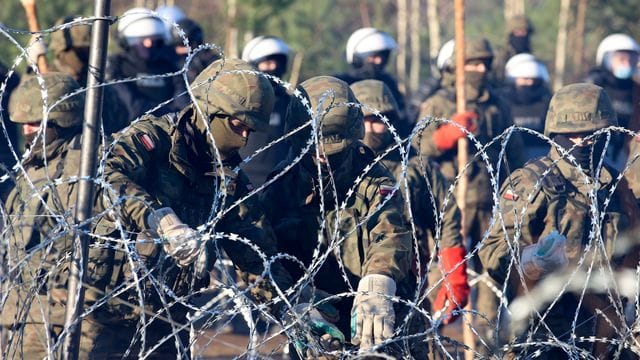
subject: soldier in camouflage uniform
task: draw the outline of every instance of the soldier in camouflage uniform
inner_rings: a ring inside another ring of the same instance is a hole
[[[427,116],[440,117],[448,117],[473,133],[479,142],[486,144],[513,124],[507,104],[486,84],[493,55],[489,42],[485,39],[472,38],[465,42],[465,91],[467,112],[456,114],[456,107],[454,54],[452,53],[447,65],[443,66],[443,75],[442,88],[422,104],[420,119]],[[468,188],[466,199],[466,212],[464,216],[464,233],[471,238],[473,249],[483,236],[488,229],[492,213],[492,191],[489,174],[485,164],[479,156],[474,159],[475,147],[471,143],[469,149],[471,165],[467,170]],[[420,154],[436,162],[447,180],[453,182],[457,173],[457,140],[466,135],[453,124],[435,124],[427,127],[416,139]],[[491,320],[495,320],[497,315],[498,299],[486,284],[479,282],[477,308]],[[521,139],[515,132],[509,142],[507,154],[510,169],[520,167],[522,163],[520,151]],[[499,142],[486,149],[489,158],[497,164],[500,146]],[[482,273],[480,261],[474,256],[474,268],[478,273]],[[487,334],[482,334],[485,339],[490,338],[490,330],[491,326],[487,326]]]
[[[195,102],[177,114],[160,117],[147,117],[134,124],[119,138],[106,162],[105,176],[113,190],[103,189],[104,208],[117,203],[118,218],[124,222],[124,233],[120,233],[114,218],[104,217],[96,227],[96,232],[126,239],[137,233],[136,250],[154,277],[168,286],[179,296],[187,296],[208,283],[211,270],[220,246],[240,270],[258,277],[264,269],[261,257],[245,244],[226,237],[205,242],[201,231],[237,234],[248,239],[268,256],[276,253],[275,240],[258,205],[250,198],[238,204],[233,204],[253,189],[247,178],[237,167],[241,161],[238,151],[246,142],[250,132],[262,130],[267,125],[274,101],[273,89],[266,78],[254,73],[237,71],[253,69],[242,60],[228,59],[213,62],[193,82]],[[150,319],[146,325],[147,347],[155,345],[167,334],[174,334],[174,338],[164,342],[155,352],[163,356],[179,353],[184,356],[189,346],[184,331],[175,332],[170,325],[158,319]],[[185,324],[185,307],[179,304],[163,306],[161,299],[168,295],[157,291],[149,280],[142,283],[146,302],[153,311],[160,311],[181,325]],[[132,274],[139,270],[120,260],[121,266],[115,264],[106,281],[117,280],[106,288],[122,283],[129,284],[134,281]],[[128,328],[133,343],[141,341],[134,336],[136,315],[115,313],[124,331]],[[271,268],[275,282],[284,290],[290,286],[290,276],[275,263]],[[263,285],[252,290],[258,300],[268,301],[274,297],[272,284],[265,280]],[[163,246],[144,240],[158,236],[162,238]],[[90,259],[94,263],[110,263],[109,253],[106,259]]]
[[[491,83],[497,88],[502,87],[505,83],[506,78],[505,71],[505,66],[509,59],[518,54],[527,53],[533,53],[531,45],[531,38],[535,30],[529,18],[524,15],[516,15],[508,19],[505,27],[507,40],[505,46],[498,52],[491,76]]]
[[[433,312],[443,310],[446,300],[450,301],[446,313],[451,317],[444,320],[445,324],[452,322],[458,316],[452,316],[452,310],[465,307],[469,293],[469,286],[467,280],[465,256],[466,252],[461,236],[461,216],[453,195],[447,193],[449,185],[445,178],[429,160],[416,155],[411,151],[406,171],[406,179],[408,185],[413,222],[416,226],[416,236],[420,252],[421,277],[426,275],[425,269],[437,239],[440,263],[449,283],[449,289],[443,285],[438,291],[433,308]],[[376,80],[364,80],[353,84],[351,88],[359,102],[369,107],[363,109],[365,129],[364,141],[378,156],[395,144],[391,133],[384,122],[373,111],[378,111],[389,120],[390,125],[394,125],[398,120],[397,105],[392,93],[383,82]],[[402,172],[402,156],[399,150],[394,150],[381,159],[381,163],[393,173],[397,181],[404,185],[405,176]],[[402,186],[402,195],[406,194]],[[438,218],[442,212],[442,219]]]
[[[294,256],[307,266],[313,266],[313,282],[318,289],[334,294],[343,294],[358,290],[355,300],[352,296],[335,298],[339,314],[336,324],[341,331],[351,335],[348,339],[362,350],[368,350],[392,336],[395,325],[401,325],[410,310],[407,306],[392,303],[389,296],[416,301],[416,280],[411,270],[413,253],[409,226],[403,214],[403,202],[401,194],[393,191],[396,182],[391,173],[377,163],[366,174],[362,171],[374,160],[374,153],[360,141],[364,134],[362,113],[358,107],[340,105],[348,102],[355,103],[356,99],[346,83],[334,77],[318,76],[301,83],[300,91],[309,99],[311,109],[315,110],[325,95],[319,120],[321,136],[320,155],[316,157],[314,148],[265,191],[261,197],[278,238],[279,250]],[[307,101],[292,97],[287,114],[286,125],[289,132],[311,119],[303,103]],[[289,159],[297,155],[312,134],[308,127],[306,132],[295,135]],[[424,320],[415,317],[400,332],[400,336],[419,333]],[[417,358],[426,358],[423,342],[409,341],[411,352]],[[400,356],[402,341],[387,346],[385,351]],[[308,276],[299,266],[292,262],[289,271],[296,277]],[[285,167],[284,163],[271,176],[281,173]]]
[[[71,27],[55,31],[51,35],[51,41],[49,47],[54,57],[53,64],[56,70],[67,74],[74,78],[82,87],[86,87],[89,62],[89,51],[91,39],[91,25],[78,24]],[[104,129],[106,134],[111,134],[120,130],[129,124],[129,115],[111,85],[104,88],[104,104],[102,112],[102,117]],[[68,16],[58,20],[55,24],[57,26],[72,22],[72,20],[81,16]]]
[[[78,164],[80,160],[80,138],[85,94],[80,93],[56,103],[65,95],[80,89],[79,84],[69,76],[61,73],[47,73],[42,78],[48,96],[46,128],[40,130],[44,118],[43,109],[42,90],[37,78],[33,77],[18,87],[10,100],[10,116],[12,121],[22,125],[30,154],[22,162],[23,170],[17,176],[16,185],[5,204],[8,217],[5,230],[9,245],[3,262],[7,267],[9,277],[2,279],[2,327],[10,330],[7,339],[7,347],[3,349],[3,358],[42,358],[55,353],[50,347],[54,345],[63,329],[66,297],[59,292],[66,287],[67,259],[71,252],[71,242],[74,238],[70,228],[74,224],[73,216],[77,193],[76,183],[70,178],[78,175]],[[95,350],[107,351],[113,336],[94,324],[92,313],[83,322],[79,357],[84,358],[96,355]]]
[[[589,138],[585,138],[601,128],[617,125],[616,116],[609,98],[601,87],[585,83],[568,85],[558,91],[552,98],[546,120],[544,133],[575,158],[575,163],[567,158],[554,145],[547,156],[532,161],[514,172],[501,188],[500,209],[501,217],[492,229],[489,238],[480,250],[480,256],[489,274],[501,285],[508,281],[507,290],[511,295],[528,291],[522,288],[524,282],[529,290],[549,274],[558,274],[567,266],[574,268],[580,266],[585,271],[592,265],[596,268],[608,267],[615,241],[620,234],[629,228],[637,211],[628,186],[616,183],[617,174],[609,164],[599,165],[604,153],[605,135]],[[572,336],[584,336],[613,337],[609,321],[617,319],[615,315],[606,320],[599,316],[593,317],[597,310],[606,313],[611,312],[609,299],[587,294],[579,308],[578,301],[580,295],[569,292],[557,295],[553,306],[544,305],[546,326],[540,326],[539,318],[532,319],[527,333],[516,334],[516,343],[522,343],[530,335],[529,344],[555,337],[562,342],[569,342]],[[513,348],[511,355],[522,358],[531,356],[536,351],[541,351],[544,359],[568,358],[564,348],[538,344]],[[576,345],[580,348],[596,354],[600,359],[609,357],[592,349],[593,342],[577,340]],[[584,255],[587,259],[582,266],[577,263]],[[592,191],[596,197],[597,203],[588,196]],[[571,327],[577,312],[577,327]],[[604,249],[595,243],[602,241]],[[592,206],[598,215],[591,213]],[[605,198],[611,198],[607,206]],[[510,270],[512,278],[507,279]],[[595,224],[594,218],[601,223]]]

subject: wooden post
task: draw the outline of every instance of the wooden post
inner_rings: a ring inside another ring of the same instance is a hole
[[[456,82],[456,112],[461,113],[466,111],[465,82],[465,74],[464,70],[465,58],[464,14],[464,0],[455,0],[454,6],[455,16],[455,58],[456,70],[455,74]],[[462,227],[461,225],[462,238],[466,240],[466,233],[464,229],[464,224],[466,213],[466,195],[468,183],[467,178],[467,174],[463,172],[469,160],[468,153],[468,141],[466,136],[458,140],[458,152],[457,156],[458,164],[458,174],[460,174],[456,197],[461,214]],[[470,297],[465,308],[465,313],[463,317],[463,343],[472,350],[465,351],[465,360],[471,360],[474,358],[475,348],[475,337],[470,327],[473,325],[473,317],[469,311],[473,308]]]
[[[28,24],[28,28],[30,32],[35,33],[39,32],[40,28],[37,17],[36,0],[21,0],[26,16]],[[38,56],[37,63],[38,68],[40,73],[44,74],[48,72],[48,65],[46,57],[46,53],[42,55]],[[38,36],[34,34],[31,39],[35,40]]]

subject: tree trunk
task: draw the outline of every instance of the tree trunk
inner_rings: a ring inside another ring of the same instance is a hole
[[[556,48],[555,67],[555,73],[553,87],[555,92],[556,91],[563,86],[564,80],[566,60],[566,49],[568,26],[568,21],[571,4],[571,0],[561,0],[558,31]]]
[[[407,32],[408,21],[407,0],[397,0],[398,9],[397,16],[398,49],[398,53],[396,61],[396,66],[399,90],[403,93],[406,93],[407,88],[406,83],[407,78],[406,69]]]
[[[237,0],[227,0],[227,37],[225,47],[225,57],[238,57],[238,30],[236,26],[237,4]]]
[[[440,35],[440,31],[438,15],[438,0],[427,0],[427,13],[429,37],[429,53],[432,60],[436,58],[438,54],[441,44]]]
[[[408,93],[411,94],[415,92],[419,85],[421,62],[421,51],[420,43],[421,45],[420,36],[421,33],[420,28],[420,0],[411,0],[410,28],[411,40],[410,44],[411,48],[411,56],[410,71]]]
[[[371,26],[371,22],[369,12],[369,8],[365,0],[360,0],[359,3],[359,9],[361,20],[362,26],[365,27],[369,27]]]
[[[584,43],[585,23],[587,8],[587,0],[579,0],[577,5],[576,20],[575,30],[574,47],[575,51],[574,54],[576,54],[573,58],[573,63],[574,73],[576,76],[576,78],[581,77],[583,73],[584,55]]]

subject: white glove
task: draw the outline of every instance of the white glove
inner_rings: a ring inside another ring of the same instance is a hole
[[[528,246],[523,249],[521,259],[522,267],[525,275],[532,280],[537,280],[552,272],[563,268],[569,263],[566,254],[566,237],[555,230],[549,234],[542,238],[536,243]]]
[[[187,266],[195,261],[199,258],[201,252],[205,252],[198,232],[182,222],[177,216],[171,208],[166,207],[151,212],[148,217],[147,221],[151,229],[156,231],[163,240],[163,247],[165,251],[177,261],[178,265],[182,267]]]
[[[42,38],[43,37],[37,36],[32,36],[32,37],[28,46],[26,49],[27,56],[32,63],[37,64],[39,56],[45,56],[47,52],[47,47],[45,43]]]
[[[393,336],[395,320],[395,313],[393,307],[393,303],[390,298],[395,295],[396,289],[396,284],[394,280],[388,276],[377,274],[373,274],[364,276],[359,282],[356,295],[351,313],[351,323],[352,343],[360,346],[360,349],[367,350],[371,348],[375,345],[383,342]]]

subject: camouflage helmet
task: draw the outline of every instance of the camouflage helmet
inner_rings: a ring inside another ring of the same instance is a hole
[[[525,30],[529,34],[533,34],[534,30],[533,26],[529,18],[524,15],[516,15],[512,17],[507,21],[506,29],[508,34],[516,30]]]
[[[372,110],[376,110],[385,115],[395,120],[399,118],[397,102],[391,91],[385,83],[379,80],[368,79],[353,83],[350,87],[358,101],[362,104],[366,105],[371,108],[362,109],[364,117],[374,115]]]
[[[268,129],[270,116],[273,110],[275,99],[273,87],[268,79],[254,70],[252,66],[243,60],[227,58],[215,61],[202,71],[191,84],[196,103],[206,115],[221,114],[235,118],[241,121],[253,130],[262,131]]]
[[[55,54],[75,48],[90,47],[91,39],[91,26],[84,24],[79,24],[55,31],[51,34],[51,41],[49,47],[53,52]],[[56,21],[55,25],[58,26],[68,23],[81,16],[67,16]]]
[[[48,122],[63,128],[71,128],[82,124],[85,99],[84,93],[79,93],[60,101],[64,96],[78,90],[82,87],[70,76],[62,73],[51,72],[41,76],[44,82],[44,87],[47,93],[48,98],[47,103],[49,107]],[[9,108],[10,120],[17,123],[28,123],[41,122],[43,119],[43,109],[42,88],[37,77],[33,77],[23,83],[15,90],[10,99]]]
[[[587,83],[578,83],[565,86],[556,92],[551,99],[546,117],[544,133],[547,137],[553,134],[566,134],[588,132],[592,132],[610,126],[617,126],[617,118],[609,97],[604,90],[604,89],[596,85]]]
[[[471,37],[465,40],[465,61],[476,60],[485,60],[492,61],[494,56],[493,51],[489,42],[486,38]],[[444,44],[440,50],[437,59],[437,66],[439,70],[453,72],[455,71],[455,41],[452,39]]]
[[[323,99],[319,120],[322,133],[322,144],[325,154],[330,155],[339,153],[350,145],[364,137],[363,113],[359,107],[343,105],[347,103],[359,103],[346,82],[331,76],[318,76],[307,80],[301,84],[302,92],[308,99],[312,112],[316,113],[320,100]],[[287,133],[309,120],[309,114],[299,100],[293,98],[287,113],[286,124]]]

